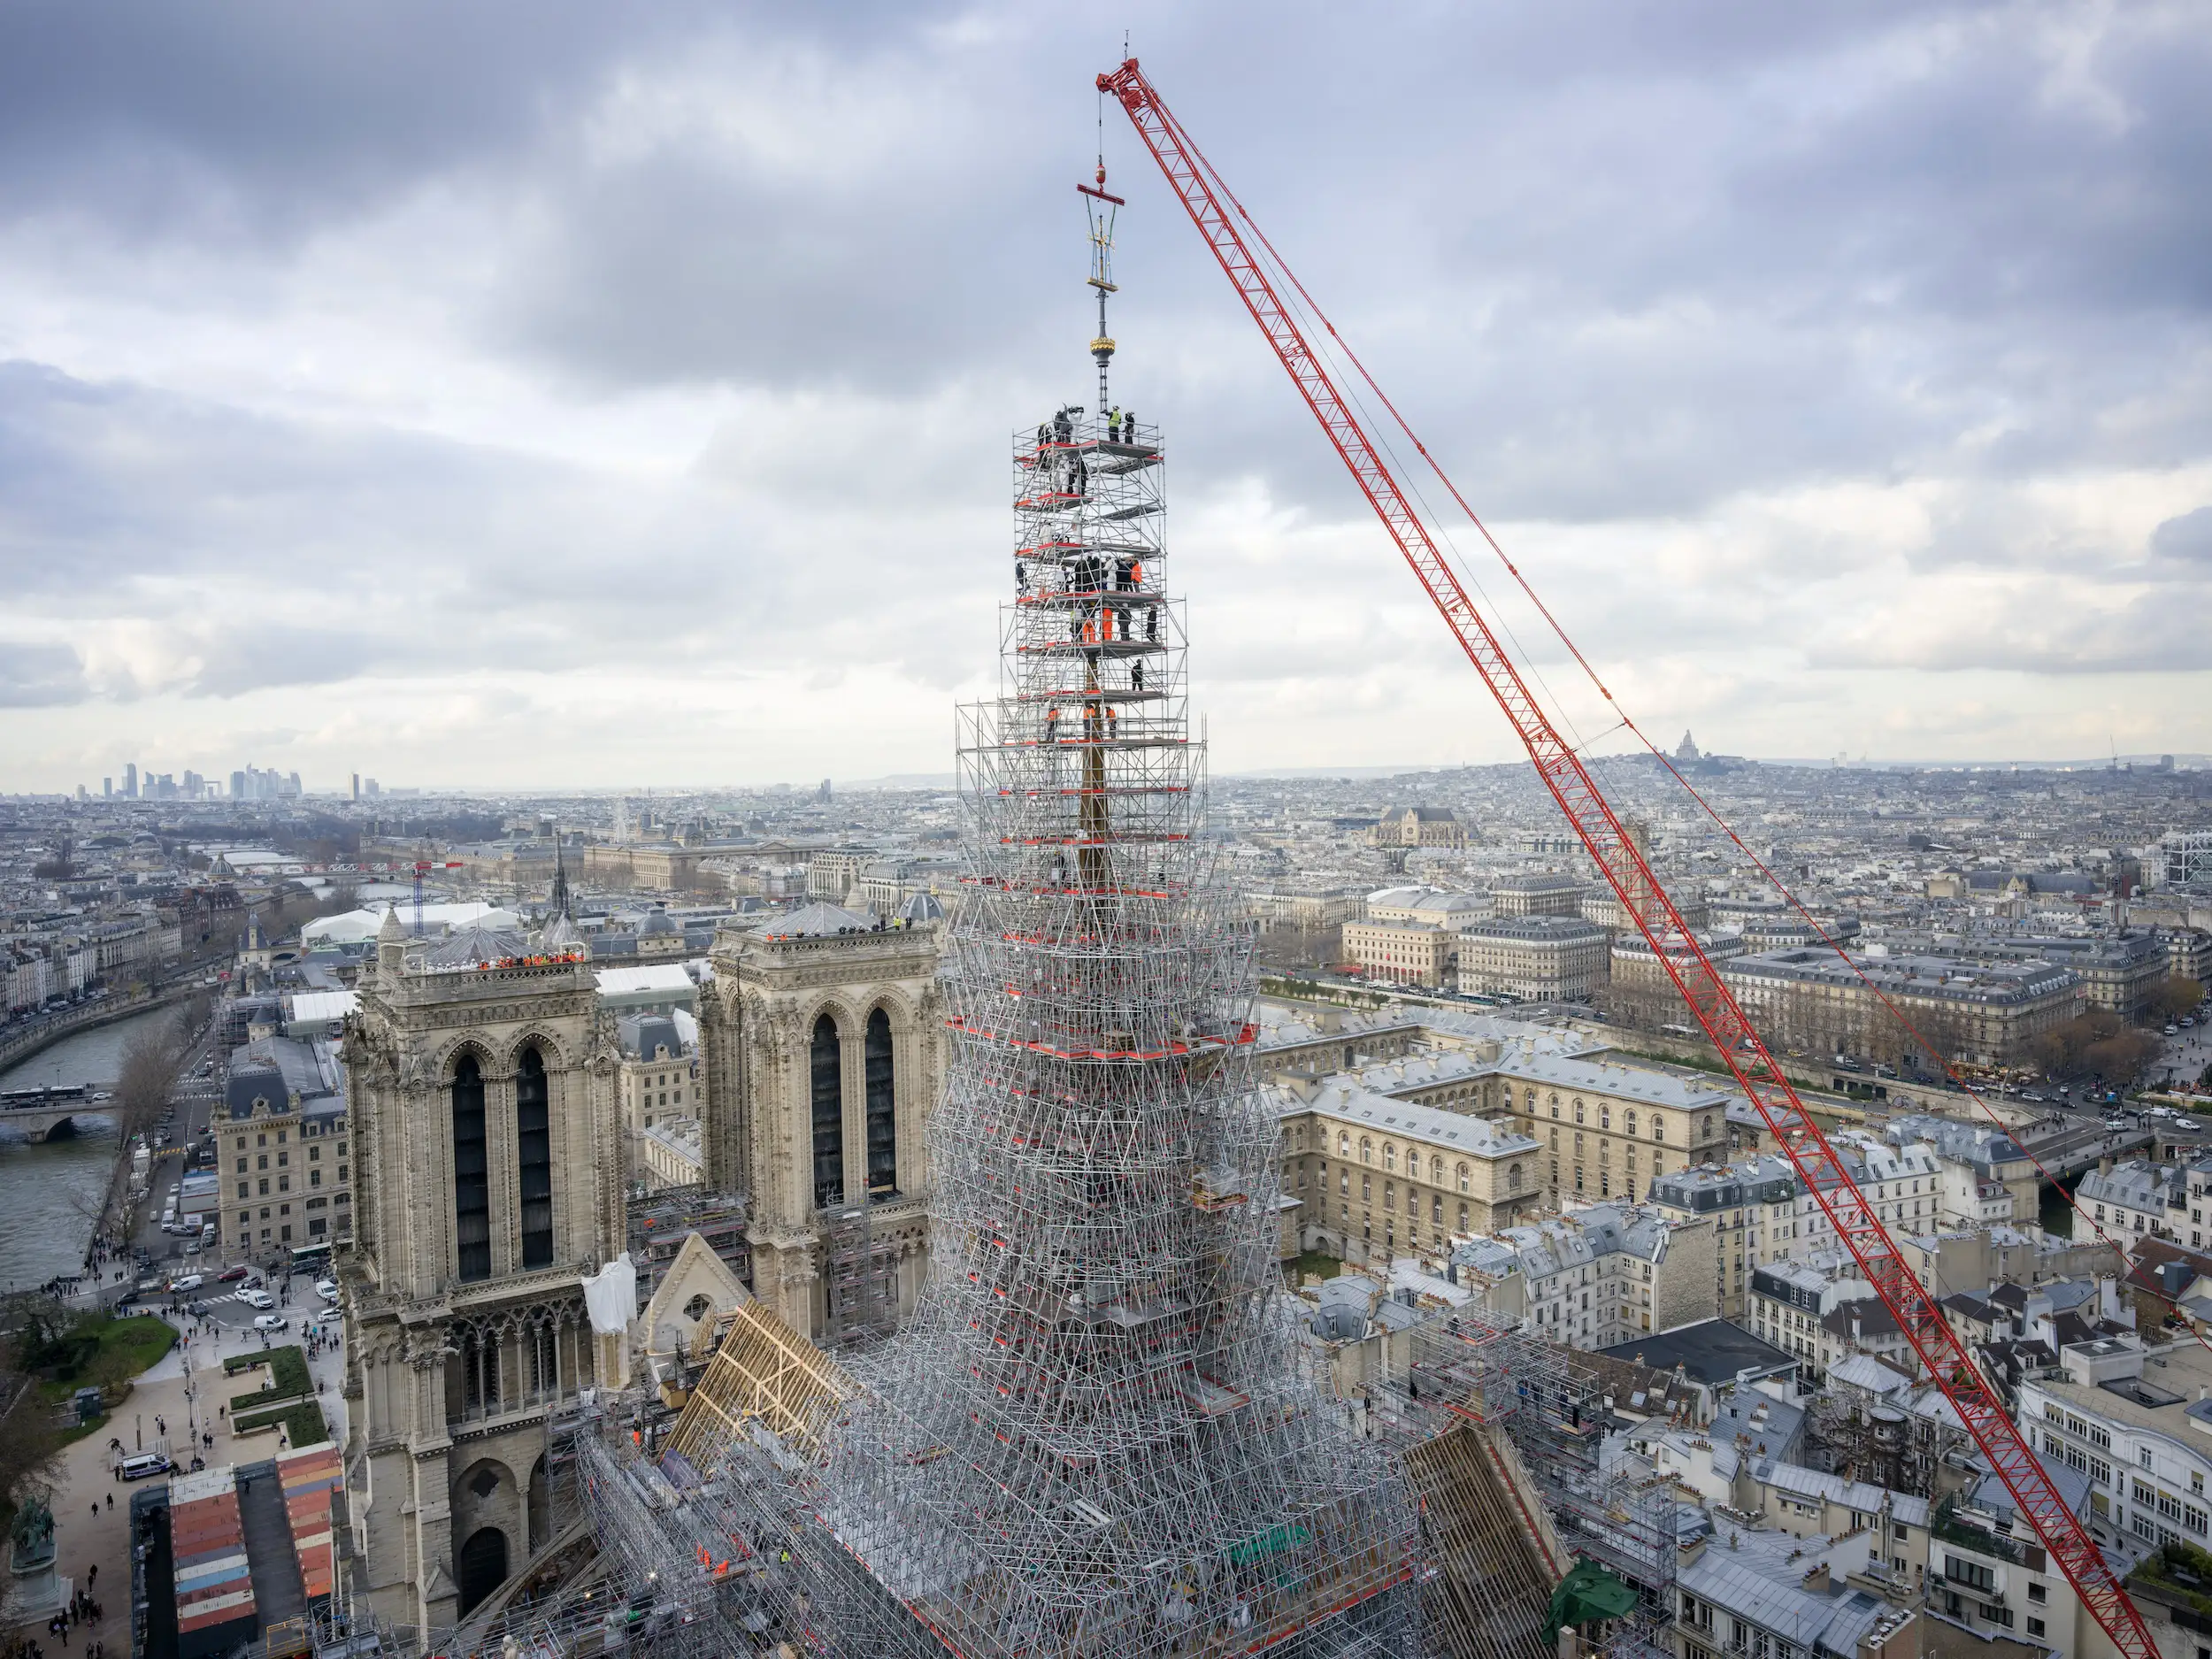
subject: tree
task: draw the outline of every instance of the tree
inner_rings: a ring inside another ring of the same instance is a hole
[[[2115,1087],[2135,1082],[2156,1055],[2159,1044],[2152,1035],[2136,1029],[2124,1029],[2089,1045],[2082,1055],[2085,1066]]]
[[[53,1492],[64,1448],[49,1410],[40,1399],[33,1378],[17,1370],[0,1355],[0,1504],[17,1509],[31,1499],[44,1499]]]
[[[2124,1033],[2133,1035],[2116,1014],[2102,1008],[2091,1008],[2077,1018],[2039,1035],[2030,1050],[2036,1065],[2048,1077],[2062,1079],[2097,1071],[2112,1080],[2129,1080],[2140,1067],[2141,1060],[2123,1078],[2117,1078],[2101,1063],[2100,1046],[2114,1042]],[[2126,1057],[2121,1050],[2103,1051],[2101,1057],[2116,1060]]]
[[[155,1024],[136,1033],[124,1051],[120,1073],[114,1092],[118,1131],[126,1139],[148,1131],[166,1109],[182,1058],[173,1019]]]
[[[2164,980],[2151,995],[2150,1005],[2153,1010],[2170,1021],[2193,1015],[2204,1001],[2204,987],[2196,980],[2182,976],[2174,976]]]

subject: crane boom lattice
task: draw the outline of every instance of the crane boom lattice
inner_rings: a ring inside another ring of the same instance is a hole
[[[1720,1057],[1793,1164],[1865,1277],[2091,1613],[2126,1659],[2153,1659],[2156,1650],[2140,1616],[2096,1544],[2065,1502],[1786,1079],[1575,750],[1562,735],[1476,604],[1279,290],[1270,265],[1291,285],[1296,280],[1255,229],[1264,260],[1237,225],[1249,218],[1132,58],[1098,79],[1099,90],[1116,98],[1361,489],[1522,741],[1536,770],[1623,908],[1654,949]]]

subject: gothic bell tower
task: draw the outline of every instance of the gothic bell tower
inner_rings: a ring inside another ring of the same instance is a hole
[[[581,1284],[624,1250],[624,1174],[610,1048],[597,1018],[595,983],[580,949],[476,928],[431,940],[411,935],[388,914],[343,1041],[357,1199],[355,1238],[337,1253],[348,1346],[349,1512],[365,1590],[380,1614],[429,1635],[453,1625],[549,1539],[544,1428],[549,1411],[619,1364],[619,1343],[594,1336]]]
[[[726,928],[716,936],[713,980],[703,989],[700,1016],[708,1086],[703,1126],[709,1188],[750,1192],[753,1291],[795,1331],[826,1344],[887,1330],[910,1307],[926,1269],[929,1169],[923,1136],[942,1087],[944,1056],[936,923],[885,924],[871,915],[818,902],[746,929]]]

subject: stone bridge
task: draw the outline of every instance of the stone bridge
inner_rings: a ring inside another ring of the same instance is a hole
[[[65,1125],[72,1125],[78,1116],[111,1116],[115,1106],[105,1091],[78,1085],[0,1091],[0,1128],[12,1127],[21,1131],[31,1143],[43,1142]]]

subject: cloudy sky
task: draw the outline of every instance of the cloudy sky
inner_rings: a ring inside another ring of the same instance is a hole
[[[0,27],[0,790],[58,789],[140,766],[222,774],[250,761],[336,784],[688,786],[949,771],[953,703],[992,684],[995,603],[1010,587],[1008,434],[1091,387],[1080,179],[1098,143],[1093,77],[1131,42],[1166,98],[1653,734],[1751,755],[2051,758],[2212,748],[2212,23],[2202,5],[1127,5],[1094,27],[1064,7],[244,0],[207,6],[13,0]],[[1117,396],[1169,434],[1171,579],[1189,597],[1194,677],[1222,770],[1503,760],[1517,752],[1118,111],[1108,111],[1105,160],[1123,195]],[[1541,671],[1587,737],[1607,723],[1524,625]]]

